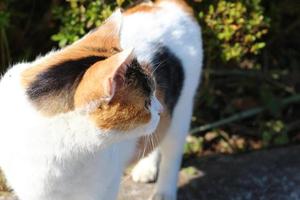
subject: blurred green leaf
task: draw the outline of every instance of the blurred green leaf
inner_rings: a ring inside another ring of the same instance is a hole
[[[274,140],[274,144],[277,145],[283,145],[288,144],[290,140],[289,139],[288,135],[284,134],[279,134],[281,135],[276,136]]]

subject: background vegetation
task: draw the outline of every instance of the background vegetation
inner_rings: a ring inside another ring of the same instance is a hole
[[[284,1],[276,0],[195,0],[188,3],[193,7],[198,20],[202,27],[205,51],[204,71],[201,86],[198,93],[192,125],[192,134],[189,138],[186,147],[186,159],[213,152],[230,153],[300,143],[300,107],[299,103],[300,81],[300,41],[299,37],[300,27],[300,0],[288,0]],[[77,40],[91,29],[100,25],[107,16],[118,6],[125,8],[137,2],[130,0],[54,0],[48,1],[26,0],[21,1],[13,0],[1,0],[0,5],[0,69],[3,73],[10,64],[24,60],[28,61],[32,60],[39,54],[45,53],[53,48],[62,47]]]

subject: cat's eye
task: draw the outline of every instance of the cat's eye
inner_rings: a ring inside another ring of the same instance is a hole
[[[150,99],[146,99],[145,102],[144,106],[148,111],[151,105],[151,100]]]

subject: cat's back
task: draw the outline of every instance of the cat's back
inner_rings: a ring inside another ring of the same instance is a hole
[[[196,20],[193,15],[192,9],[182,0],[159,0],[161,1],[143,3],[128,10],[124,14],[124,18],[122,26],[121,39],[121,46],[124,48],[133,47],[137,56],[140,61],[152,61],[159,51],[166,49],[176,56],[181,62],[184,69],[185,77],[186,79],[194,79],[190,81],[197,87],[201,71],[202,59],[202,51],[201,30]]]
[[[122,48],[126,48],[133,47],[136,55],[140,62],[150,63],[150,67],[153,72],[158,88],[159,93],[165,98],[160,98],[160,101],[167,106],[168,110],[171,114],[175,110],[179,101],[187,103],[190,103],[194,96],[199,83],[202,69],[203,52],[202,45],[201,29],[193,15],[192,9],[182,0],[161,0],[154,2],[144,3],[127,10],[124,14],[121,35],[121,44]]]
[[[15,65],[7,70],[0,80],[0,92],[1,96],[0,101],[0,107],[1,111],[0,115],[0,119],[4,118],[8,118],[12,116],[12,115],[17,116],[16,114],[21,115],[22,113],[20,109],[21,103],[25,98],[24,93],[24,89],[22,88],[21,81],[21,73],[27,68],[28,64],[24,63],[20,63]]]
[[[25,88],[22,84],[21,78],[23,71],[30,67],[30,63],[20,63],[16,64],[9,68],[1,78],[0,83],[0,111],[0,121],[5,123],[1,123],[0,140],[0,163],[7,155],[10,160],[8,152],[14,151],[22,142],[26,136],[26,134],[22,134],[29,126],[31,121],[36,121],[36,113],[27,98],[25,92]]]

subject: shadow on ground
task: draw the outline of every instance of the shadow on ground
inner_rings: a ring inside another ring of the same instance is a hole
[[[293,147],[282,148],[235,155],[219,155],[206,157],[188,162],[187,166],[193,166],[193,173],[187,172],[192,170],[185,170],[181,171],[180,175],[178,199],[181,200],[260,200],[300,200],[300,146],[291,146]],[[125,177],[123,181],[120,200],[147,200],[153,191],[153,184],[139,184],[133,183],[129,177]]]

